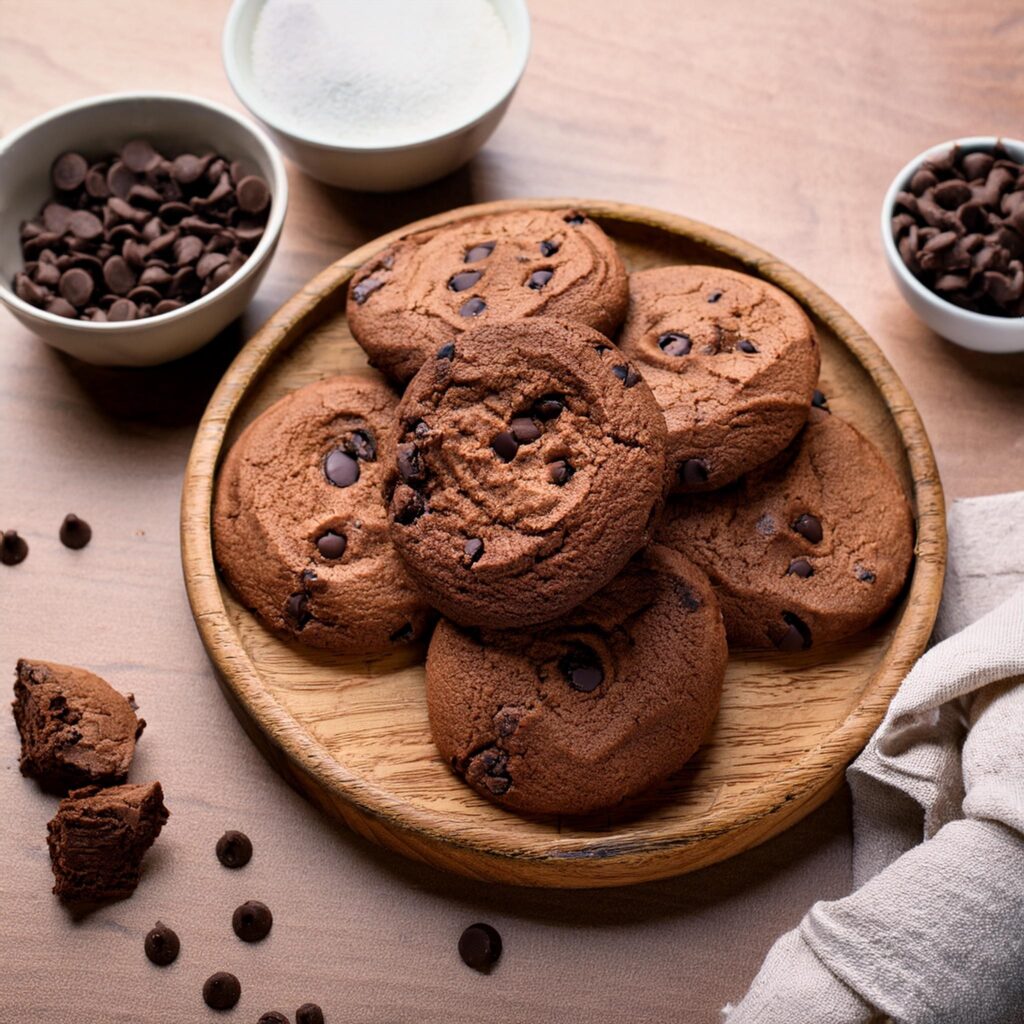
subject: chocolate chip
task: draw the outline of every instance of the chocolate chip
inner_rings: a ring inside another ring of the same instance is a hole
[[[709,468],[706,460],[695,458],[684,460],[679,466],[678,475],[681,482],[687,487],[698,487],[707,483],[709,476]]]
[[[504,462],[508,463],[514,459],[519,447],[519,443],[513,433],[504,430],[493,437],[490,446],[498,457]]]
[[[54,162],[51,168],[51,180],[55,188],[60,191],[71,192],[81,186],[85,180],[88,169],[88,164],[86,160],[81,154],[73,152],[67,152],[60,155]]]
[[[450,342],[441,346],[437,351],[436,358],[442,360],[450,360],[454,358],[455,352],[455,344]]]
[[[296,1010],[295,1017],[295,1024],[324,1024],[324,1016],[322,1010],[317,1004],[311,1003],[305,1003]]]
[[[815,389],[812,395],[812,406],[830,413],[827,397],[825,395],[822,391]]]
[[[755,354],[759,351],[752,341],[748,339],[741,339],[736,343],[736,348],[747,354]]]
[[[512,780],[508,773],[508,757],[505,752],[493,746],[484,749],[471,756],[465,766],[464,774],[467,781],[477,788],[485,790],[492,796],[501,796],[511,788]]]
[[[563,218],[565,222],[571,225],[580,225],[586,222],[586,216],[578,212],[574,212],[567,215]]]
[[[92,213],[86,210],[76,210],[71,215],[68,221],[68,228],[76,238],[88,241],[98,238],[103,232],[102,222]]]
[[[808,560],[803,558],[799,558],[792,561],[786,571],[786,575],[795,575],[801,578],[808,578],[813,575],[813,568]]]
[[[692,339],[684,333],[671,331],[659,335],[658,342],[659,347],[667,356],[681,357],[689,354],[692,348]]]
[[[857,579],[862,582],[873,583],[876,579],[876,575],[870,570],[858,564],[855,567],[855,571]]]
[[[334,449],[327,454],[323,462],[325,476],[330,483],[338,487],[348,487],[357,482],[360,476],[360,470],[357,460],[340,447]]]
[[[257,1024],[290,1024],[287,1017],[282,1013],[278,1011],[267,1011],[259,1017]]]
[[[42,307],[47,297],[47,292],[36,284],[25,273],[19,273],[15,276],[14,287],[16,295],[24,301],[36,307]]]
[[[148,141],[141,139],[136,139],[125,144],[121,152],[121,160],[128,169],[136,173],[143,173],[154,168],[160,161],[160,156]]]
[[[467,290],[473,287],[483,276],[482,271],[464,271],[454,275],[449,279],[448,288],[454,292],[459,292]]]
[[[344,534],[333,531],[328,531],[317,539],[316,545],[321,556],[328,559],[338,559],[344,555],[347,545],[347,539]]]
[[[593,649],[583,644],[576,644],[571,651],[560,659],[559,668],[572,688],[581,692],[592,692],[604,681],[604,673],[599,656]]]
[[[250,900],[237,907],[232,916],[232,926],[235,933],[242,940],[249,943],[261,941],[269,934],[273,921],[272,913],[266,905],[259,901]]]
[[[706,301],[709,303],[717,303],[724,293],[720,290],[714,290],[708,294]]]
[[[166,966],[174,962],[178,956],[180,949],[180,940],[176,933],[170,928],[158,920],[156,924],[145,936],[144,945],[145,954],[152,963],[159,966]]]
[[[136,319],[138,311],[135,303],[127,298],[120,298],[113,302],[107,312],[108,321],[127,321]]]
[[[46,302],[45,309],[48,312],[62,317],[73,318],[77,317],[78,311],[66,300],[60,297],[50,299]]]
[[[122,256],[116,255],[111,257],[103,264],[103,278],[109,290],[113,293],[119,295],[124,295],[137,284],[137,276]]]
[[[478,561],[482,555],[484,550],[484,544],[482,540],[478,538],[469,538],[464,545],[464,551],[468,564],[472,565]]]
[[[400,474],[407,483],[414,485],[423,482],[426,478],[426,473],[420,457],[419,451],[415,443],[407,442],[399,445],[397,451],[397,466]]]
[[[311,616],[308,610],[309,594],[303,591],[291,593],[285,603],[284,613],[289,620],[300,629],[310,620]]]
[[[69,513],[62,522],[59,532],[60,541],[68,548],[75,550],[82,549],[91,541],[92,531],[89,524],[75,515]]]
[[[375,439],[370,431],[362,429],[355,429],[345,445],[346,450],[360,460],[371,462],[376,460],[377,449]]]
[[[79,268],[73,268],[66,271],[60,276],[59,283],[60,294],[73,305],[78,307],[85,306],[92,295],[94,288],[94,284],[92,276],[84,270]]]
[[[354,286],[352,291],[353,297],[357,305],[362,305],[372,293],[379,289],[384,283],[382,280],[374,278],[366,278]]]
[[[174,241],[173,248],[175,261],[181,266],[196,262],[204,252],[204,246],[202,240],[194,235],[184,235]]]
[[[534,290],[541,290],[550,281],[553,276],[553,271],[549,269],[540,269],[531,274],[528,281],[528,287]]]
[[[561,414],[565,406],[565,401],[563,396],[558,394],[546,394],[537,399],[533,406],[533,414],[545,422],[556,418]]]
[[[270,202],[270,191],[266,182],[259,176],[252,175],[241,178],[236,187],[238,207],[242,210],[251,214],[261,213],[267,208]]]
[[[414,436],[421,439],[427,436],[430,432],[429,425],[421,419],[416,422],[413,428]]]
[[[10,566],[16,565],[24,561],[28,554],[28,546],[26,541],[14,530],[3,531],[0,541],[0,563]]]
[[[954,210],[958,207],[972,198],[971,189],[962,181],[953,179],[939,183],[935,186],[932,193],[936,202],[943,208],[947,210]]]
[[[478,316],[484,312],[486,308],[486,303],[481,297],[472,297],[459,310],[460,315],[467,318]]]
[[[217,972],[209,977],[203,985],[203,998],[205,1002],[212,1010],[224,1011],[233,1008],[238,1002],[241,992],[241,986],[236,976],[227,972]]]
[[[203,174],[210,160],[205,161],[192,154],[181,154],[172,161],[169,175],[180,184],[190,185],[196,182]]]
[[[823,532],[820,520],[815,516],[808,513],[803,513],[792,524],[792,529],[813,544],[820,543],[823,537]]]
[[[458,940],[458,951],[461,958],[466,965],[479,972],[487,972],[498,960],[502,951],[502,940],[497,930],[487,923],[476,923],[466,928]]]
[[[402,492],[396,491],[394,520],[401,525],[410,525],[419,519],[426,511],[426,504],[421,494],[409,487],[405,487]]]
[[[574,474],[575,470],[566,459],[559,459],[549,463],[547,472],[549,480],[554,484],[560,486],[564,486]]]
[[[626,388],[631,388],[641,379],[639,374],[632,366],[620,364],[612,367],[612,373],[622,382]]]
[[[539,247],[542,255],[547,258],[552,256],[558,252],[560,247],[558,243],[552,240],[546,240],[541,242]]]
[[[968,153],[963,157],[961,165],[966,177],[970,180],[987,177],[993,166],[994,158],[991,154],[980,152]]]
[[[517,442],[521,445],[530,443],[540,438],[542,432],[533,419],[527,416],[520,416],[512,419],[510,423],[510,431]]]
[[[812,646],[812,639],[809,627],[797,616],[789,612],[783,612],[782,618],[786,628],[776,641],[778,650],[791,653],[808,649]]]
[[[464,262],[471,263],[487,258],[493,251],[496,245],[496,241],[488,241],[474,246],[467,251],[464,256]]]
[[[914,174],[910,182],[909,187],[910,191],[916,196],[920,196],[925,193],[927,189],[932,188],[938,183],[938,179],[932,171],[926,168],[922,167]]]

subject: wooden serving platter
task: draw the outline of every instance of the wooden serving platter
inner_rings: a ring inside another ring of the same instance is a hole
[[[943,496],[930,444],[908,393],[878,348],[846,311],[796,271],[741,239],[679,216],[624,204],[579,200],[515,200],[450,211],[371,242],[329,267],[278,310],[239,354],[221,381],[200,424],[185,476],[182,506],[182,547],[186,585],[199,632],[229,696],[251,736],[289,780],[323,809],[366,837],[414,858],[479,879],[534,886],[587,887],[638,883],[694,870],[748,849],[785,829],[815,808],[840,786],[845,768],[877,726],[898,684],[925,648],[939,606],[946,552]],[[211,550],[211,497],[219,461],[242,427],[285,392],[338,371],[373,374],[348,330],[344,314],[346,282],[356,268],[401,234],[496,210],[564,206],[583,208],[616,240],[630,270],[685,261],[713,263],[760,275],[793,294],[813,318],[823,346],[822,386],[834,412],[850,420],[880,447],[900,475],[914,504],[917,529],[916,560],[904,599],[891,615],[865,635],[793,656],[761,652],[733,652],[716,725],[699,755],[663,787],[607,814],[584,820],[520,817],[488,803],[451,774],[431,743],[423,690],[422,647],[375,659],[346,659],[278,640],[235,601],[216,573]]]

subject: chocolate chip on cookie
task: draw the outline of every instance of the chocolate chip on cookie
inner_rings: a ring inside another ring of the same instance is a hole
[[[610,335],[624,317],[628,296],[625,269],[614,245],[595,222],[572,211],[519,210],[470,218],[448,226],[414,234],[395,243],[355,274],[349,291],[347,316],[351,331],[374,365],[402,384],[411,378],[422,363],[459,334],[483,320],[491,322],[541,316],[575,320]]]

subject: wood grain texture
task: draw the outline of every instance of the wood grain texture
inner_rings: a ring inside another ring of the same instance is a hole
[[[626,204],[562,199],[494,203],[438,215],[412,228],[433,227],[480,213],[526,206],[583,207],[616,239],[630,270],[679,262],[712,262],[759,274],[791,293],[814,316],[823,351],[822,385],[835,412],[852,421],[886,453],[913,497],[917,526],[916,561],[908,594],[900,607],[872,632],[792,658],[749,652],[732,656],[717,724],[698,757],[665,785],[606,814],[580,821],[512,815],[488,802],[453,777],[430,742],[419,650],[372,659],[345,659],[280,641],[266,632],[217,579],[209,526],[216,468],[231,441],[254,416],[289,390],[344,369],[373,374],[347,328],[342,306],[349,276],[401,232],[377,239],[325,270],[283,306],[243,349],[221,381],[203,418],[185,475],[182,505],[182,550],[187,588],[203,641],[253,736],[288,776],[319,805],[362,834],[417,859],[473,877],[515,884],[567,887],[628,885],[690,871],[736,854],[772,836],[819,805],[841,782],[843,770],[879,723],[892,693],[928,642],[941,594],[945,555],[944,505],[932,452],[917,412],[897,376],[869,337],[835,301],[789,267],[739,238],[673,215]]]

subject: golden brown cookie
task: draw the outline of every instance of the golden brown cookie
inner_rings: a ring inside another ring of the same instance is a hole
[[[563,618],[530,631],[464,630],[442,619],[430,643],[426,670],[428,710],[434,739],[446,763],[475,790],[504,806],[525,812],[579,814],[610,806],[654,784],[680,768],[696,752],[717,711],[726,662],[725,634],[718,603],[704,574],[676,553],[653,545],[634,558],[617,578]]]
[[[534,318],[512,323],[483,324],[459,337],[442,356],[431,357],[410,383],[398,409],[402,431],[392,458],[391,535],[413,579],[429,602],[458,623],[507,628],[547,621],[563,614],[609,581],[649,538],[661,506],[664,484],[664,421],[649,388],[617,349],[601,334],[578,323]]]
[[[785,293],[759,278],[711,266],[681,265],[636,272],[630,276],[630,308],[618,342],[623,351],[635,361],[654,392],[667,422],[669,471],[675,491],[703,491],[721,487],[780,452],[806,421],[818,375],[820,355],[812,324],[799,305]]]
[[[348,294],[347,319],[353,334],[373,364],[401,384],[409,380],[422,363],[464,331],[477,324],[539,316],[576,320],[609,335],[620,325],[627,305],[626,271],[614,245],[595,222],[576,210],[518,211],[481,216],[400,239],[354,274]]]
[[[806,427],[783,455],[715,494],[678,497],[670,500],[657,540],[687,556],[708,574],[721,602],[730,644],[802,651],[816,643],[842,638],[867,627],[890,607],[903,587],[913,553],[915,524],[900,481],[877,449],[847,423],[821,409],[814,409]]]
[[[383,460],[389,460],[395,447],[397,398],[385,384],[361,377],[339,376],[308,385],[279,400],[249,425],[231,449],[218,476],[213,521],[216,562],[237,594],[272,630],[310,645],[350,654],[378,653],[425,636],[433,617],[412,586],[389,538],[382,496]]]

